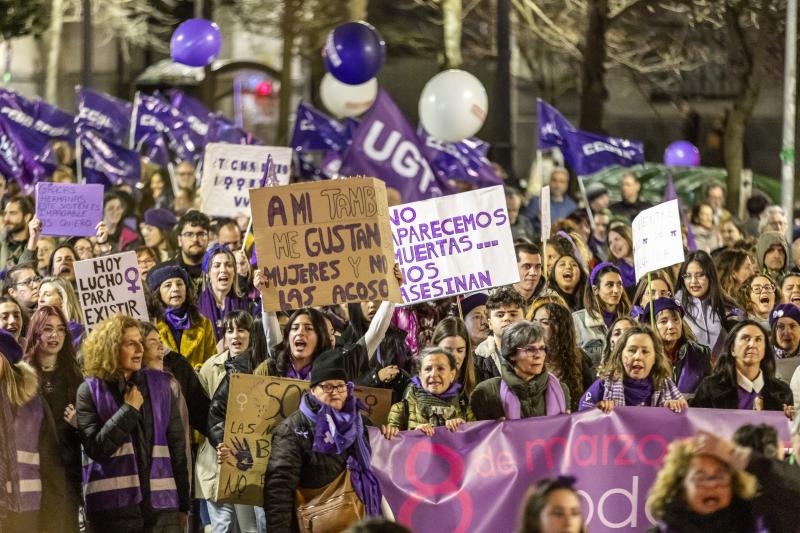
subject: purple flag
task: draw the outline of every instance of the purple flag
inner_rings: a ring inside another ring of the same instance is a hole
[[[48,103],[42,100],[37,100],[34,105],[36,121],[33,128],[53,138],[67,140],[74,143],[75,137],[74,127],[75,117],[59,108]]]
[[[76,134],[81,134],[89,130],[97,132],[110,141],[120,145],[128,143],[128,136],[131,125],[131,118],[132,104],[106,94],[77,86],[76,92],[78,115],[75,119]]]
[[[45,175],[45,170],[28,149],[25,144],[17,135],[6,118],[0,116],[0,174],[16,181],[24,194],[32,194],[35,183],[44,179]]]
[[[345,126],[316,109],[311,105],[300,102],[297,107],[292,139],[290,146],[296,151],[309,150],[331,150],[341,153],[346,149],[350,138]]]
[[[495,171],[491,163],[486,157],[489,145],[477,138],[472,138],[454,143],[446,143],[431,136],[420,126],[417,133],[424,150],[423,153],[431,163],[432,167],[442,181],[449,179],[457,179],[475,184],[479,187],[498,185],[502,184],[502,180]]]
[[[209,143],[216,142],[234,144],[263,145],[263,141],[255,137],[241,128],[234,125],[223,116],[217,113],[211,115],[212,121],[210,125],[207,139]]]
[[[203,146],[195,143],[196,139],[189,125],[187,117],[170,105],[157,97],[140,93],[137,93],[134,104],[133,117],[133,128],[131,138],[131,145],[137,148],[144,147],[151,151],[150,144],[157,142],[161,135],[165,135],[171,150],[179,160],[186,160],[195,162],[199,159]]]
[[[141,171],[140,166],[140,157],[137,152],[107,141],[99,134],[88,129],[78,137],[77,152],[79,178],[88,183],[98,183],[110,186],[125,183],[135,186],[140,180]]]
[[[210,127],[213,120],[211,113],[202,103],[177,89],[173,89],[168,92],[172,106],[185,115],[189,123],[195,143],[204,147],[208,141],[207,139]]]
[[[372,463],[385,497],[399,522],[417,533],[488,531],[518,531],[520,511],[528,488],[539,479],[574,475],[588,529],[594,533],[643,531],[652,526],[644,507],[646,498],[671,441],[692,436],[699,428],[728,438],[745,421],[751,424],[765,423],[775,427],[782,441],[789,441],[789,426],[783,412],[721,410],[690,408],[677,415],[665,408],[645,407],[618,407],[609,415],[596,409],[575,414],[532,418],[507,422],[483,422],[467,424],[454,433],[440,427],[432,438],[417,431],[402,432],[390,442],[371,427]]]
[[[366,114],[355,132],[351,144],[343,155],[340,173],[345,176],[365,175],[377,177],[386,181],[387,185],[399,191],[404,203],[440,196],[450,191],[447,184],[436,175],[425,157],[417,135],[400,110],[384,90],[380,90],[374,104]]]
[[[578,130],[554,108],[537,98],[537,107],[539,136],[538,149],[559,148],[564,156],[566,164],[580,176],[592,174],[610,166],[618,165],[627,166],[645,163],[643,143],[616,137],[609,137]]]

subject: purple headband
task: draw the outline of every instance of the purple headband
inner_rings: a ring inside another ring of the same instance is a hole
[[[204,255],[202,262],[202,271],[207,274],[208,272],[212,258],[219,253],[232,253],[227,244],[216,243],[208,249]]]
[[[620,273],[618,268],[612,263],[607,261],[604,261],[595,266],[590,275],[589,282],[590,280],[590,285],[594,285],[595,279],[599,272],[604,268],[608,267],[612,267],[616,273]]]
[[[588,269],[584,259],[582,255],[579,251],[572,237],[563,230],[559,230],[556,234],[568,240],[572,248],[574,257],[580,264],[584,271]]]

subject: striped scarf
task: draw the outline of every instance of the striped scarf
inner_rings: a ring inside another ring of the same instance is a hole
[[[651,397],[650,406],[657,407],[663,406],[665,401],[674,400],[679,400],[684,398],[682,394],[672,380],[667,378],[661,388],[654,391]],[[623,380],[613,380],[605,379],[603,382],[604,393],[603,394],[603,400],[609,400],[613,401],[615,406],[625,406],[625,390]]]

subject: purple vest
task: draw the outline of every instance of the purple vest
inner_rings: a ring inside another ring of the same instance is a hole
[[[39,436],[44,415],[42,397],[38,395],[17,409],[14,421],[18,470],[19,476],[21,512],[35,511],[40,509],[42,485],[40,471]]]
[[[97,461],[85,457],[83,471],[83,491],[88,512],[107,511],[141,503],[142,499],[137,463],[132,439],[130,435],[111,457]],[[150,505],[155,509],[178,509],[178,495],[173,473],[167,439],[167,432],[171,411],[171,393],[168,375],[160,371],[144,369],[140,372],[146,379],[153,420],[154,441],[152,445],[150,475]],[[120,407],[105,381],[95,378],[86,378],[100,420],[104,423],[111,419]]]

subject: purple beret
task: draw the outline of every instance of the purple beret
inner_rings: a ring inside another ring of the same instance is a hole
[[[488,293],[484,292],[476,292],[465,297],[461,302],[461,308],[464,320],[468,314],[477,307],[482,305],[486,305],[488,298]]]
[[[639,318],[640,322],[647,322],[650,318],[650,308],[652,302],[653,311],[653,317],[656,317],[662,310],[677,310],[682,319],[685,313],[681,305],[671,298],[659,298],[651,302],[648,302]]]
[[[159,289],[162,283],[170,279],[177,278],[182,279],[187,288],[189,287],[189,276],[185,269],[179,266],[168,264],[163,264],[156,267],[148,273],[147,278],[148,287],[152,293],[156,293]]]
[[[143,219],[144,219],[144,223],[158,228],[162,230],[171,231],[177,223],[177,219],[173,212],[166,209],[156,208],[152,208],[145,211]]]
[[[792,303],[788,303],[786,304],[779,304],[774,307],[770,314],[769,320],[770,328],[774,328],[779,318],[790,318],[800,325],[800,309]]]
[[[0,353],[12,364],[16,364],[22,359],[23,353],[21,346],[11,333],[4,329],[0,329]]]

